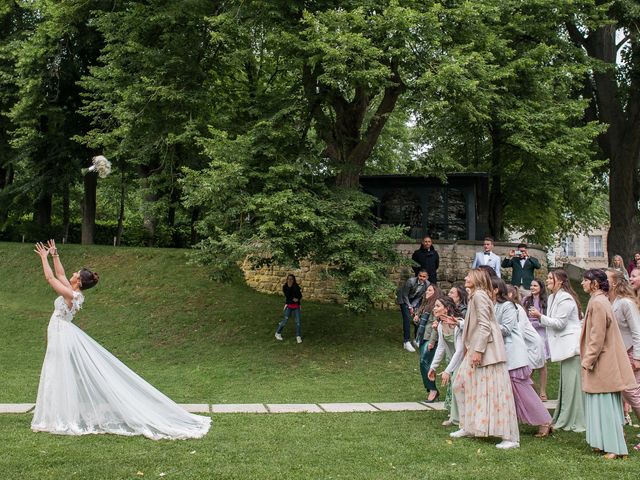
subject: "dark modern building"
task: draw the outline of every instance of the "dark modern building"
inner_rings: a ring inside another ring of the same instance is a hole
[[[466,173],[462,174],[448,174],[446,183],[435,177],[408,176],[402,175],[377,175],[360,177],[360,183],[364,191],[376,197],[379,201],[373,209],[380,225],[403,225],[409,228],[407,233],[411,238],[420,239],[425,235],[430,235],[435,240],[482,240],[488,233],[489,194],[488,185],[489,179],[487,173]]]

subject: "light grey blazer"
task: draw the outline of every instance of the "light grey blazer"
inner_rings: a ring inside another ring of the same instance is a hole
[[[578,307],[572,296],[567,292],[563,290],[559,290],[558,292],[549,296],[547,303],[547,313],[540,318],[540,323],[546,327],[551,360],[555,362],[564,360],[580,354],[580,338],[582,326],[579,318]]]
[[[471,268],[475,269],[482,265],[488,265],[494,269],[498,277],[501,277],[500,267],[501,265],[501,258],[496,254],[492,252],[490,254],[486,259],[483,251],[481,252],[476,252]]]
[[[529,318],[522,305],[518,304],[516,305],[518,312],[518,322],[524,338],[527,349],[529,365],[532,370],[538,369],[543,367],[546,361],[545,354],[545,344],[543,339],[532,325]]]
[[[528,353],[523,334],[518,321],[518,310],[514,303],[508,301],[494,304],[496,318],[503,336],[507,360],[507,369],[511,370],[529,365]]]
[[[640,361],[640,312],[635,301],[629,298],[617,297],[612,304],[612,309],[620,331],[626,349],[633,347],[633,358]]]

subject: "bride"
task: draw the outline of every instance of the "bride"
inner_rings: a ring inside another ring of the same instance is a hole
[[[77,435],[107,433],[132,436],[142,435],[153,440],[199,438],[204,436],[210,428],[211,418],[188,413],[170,399],[150,385],[72,323],[73,318],[83,305],[84,299],[82,291],[97,285],[98,275],[85,268],[73,273],[70,279],[66,278],[54,240],[49,240],[48,244],[36,243],[35,252],[40,256],[46,280],[60,296],[54,302],[55,308],[49,323],[47,335],[47,348],[41,374],[34,416],[31,426],[33,431],[43,431],[56,434]],[[54,274],[49,264],[48,255],[53,258]]]

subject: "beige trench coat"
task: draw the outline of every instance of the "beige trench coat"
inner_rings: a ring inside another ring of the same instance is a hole
[[[468,305],[463,332],[463,341],[465,348],[466,355],[470,355],[474,352],[479,352],[483,354],[481,365],[482,367],[502,362],[506,362],[506,356],[504,344],[501,331],[494,314],[494,304],[485,291],[477,290],[470,299]]]
[[[581,337],[582,390],[587,393],[601,393],[618,392],[636,386],[636,381],[628,359],[622,338],[609,301],[604,294],[599,293],[591,297],[586,310]]]

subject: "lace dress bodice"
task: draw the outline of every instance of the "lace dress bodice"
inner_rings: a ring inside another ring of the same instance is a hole
[[[84,300],[84,296],[79,292],[74,292],[73,294],[72,305],[70,309],[62,296],[57,297],[54,303],[54,311],[52,317],[53,318],[64,321],[72,322],[75,315],[82,307]]]

